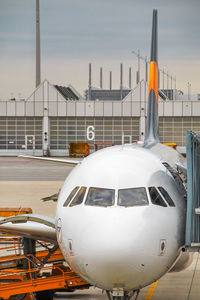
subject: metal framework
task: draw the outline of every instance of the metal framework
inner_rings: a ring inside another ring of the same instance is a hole
[[[200,135],[195,133],[191,131],[187,131],[187,178],[188,192],[187,211],[186,234],[186,246],[196,247],[200,247]]]
[[[159,133],[160,141],[163,143],[175,143],[179,146],[185,146],[185,139],[186,133],[188,129],[193,130],[196,132],[200,132],[200,118],[198,117],[193,117],[190,116],[186,117],[160,117],[159,120]]]
[[[139,118],[128,118],[110,117],[104,118],[100,117],[92,118],[67,118],[61,117],[59,118],[50,118],[50,150],[53,149],[63,150],[68,148],[69,143],[74,142],[85,142],[89,143],[91,151],[95,149],[95,143],[104,143],[108,142],[113,143],[117,145],[122,143],[122,135],[130,135],[132,138],[132,140],[139,140]],[[94,132],[93,139],[88,139],[87,135],[87,131],[88,127],[92,127]]]
[[[2,117],[0,120],[0,149],[9,150],[27,150],[42,149],[42,117]]]
[[[95,143],[99,142],[104,143],[108,142],[116,144],[121,144],[123,135],[131,136],[133,141],[139,139],[141,130],[139,117],[74,117],[70,117],[59,116],[55,117],[47,117],[47,124],[44,123],[43,117],[0,117],[0,151],[9,151],[28,152],[36,155],[39,151],[43,151],[45,134],[49,130],[49,136],[47,140],[50,151],[64,151],[66,156],[69,147],[69,143],[74,142],[88,142],[91,150],[94,150]],[[179,146],[185,146],[185,139],[186,131],[189,129],[200,133],[200,118],[193,116],[184,117],[182,116],[177,117],[161,116],[159,119],[159,135],[161,143],[175,143]],[[87,140],[87,129],[90,125],[94,127],[94,140]]]

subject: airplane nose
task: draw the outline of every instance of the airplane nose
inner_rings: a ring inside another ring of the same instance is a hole
[[[142,222],[138,224],[137,220],[126,220],[126,222],[121,222],[119,218],[111,218],[108,220],[103,219],[97,226],[97,222],[89,225],[83,232],[81,239],[81,251],[84,256],[83,261],[85,262],[84,269],[88,277],[89,281],[95,284],[95,282],[101,283],[102,288],[112,289],[115,286],[122,286],[126,284],[127,290],[133,283],[133,277],[135,277],[136,289],[146,265],[144,249],[142,247],[142,238],[146,229],[146,224]]]
[[[81,240],[81,245],[82,249],[84,249],[90,252],[98,254],[112,253],[112,255],[126,252],[131,248],[132,248],[134,242],[131,236],[133,236],[133,231],[131,235],[130,234],[130,228],[127,232],[126,228],[118,226],[116,228],[115,224],[107,224],[103,223],[105,224],[99,224],[99,226],[97,226],[93,224],[91,224],[90,228],[87,228],[83,234]]]
[[[120,253],[125,255],[134,249],[138,250],[138,247],[143,247],[141,242],[145,232],[148,231],[148,228],[144,213],[145,212],[135,209],[135,213],[131,213],[125,209],[119,210],[106,214],[100,218],[96,217],[93,222],[88,222],[87,226],[83,228],[80,240],[81,248],[92,253],[105,254],[110,254],[118,256]]]

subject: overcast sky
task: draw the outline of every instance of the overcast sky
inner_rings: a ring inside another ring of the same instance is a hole
[[[88,87],[88,63],[92,61],[93,86],[99,86],[99,68],[103,66],[103,82],[106,89],[109,85],[109,71],[113,71],[113,87],[119,88],[119,66],[121,61],[124,65],[124,86],[128,86],[128,69],[131,65],[133,72],[133,87],[135,83],[135,74],[137,67],[137,61],[135,55],[130,51],[140,49],[141,55],[149,57],[151,32],[152,8],[158,8],[159,64],[160,68],[164,69],[177,78],[177,88],[182,89],[187,93],[187,82],[191,82],[192,93],[200,92],[200,0],[96,0],[40,0],[41,34],[41,79],[48,79],[51,83],[63,85],[70,83],[81,93]],[[11,97],[17,97],[26,98],[32,93],[35,87],[35,0],[0,0],[0,99],[5,100]]]

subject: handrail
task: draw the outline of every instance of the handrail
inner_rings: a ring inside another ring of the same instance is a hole
[[[16,275],[30,275],[30,277],[32,280],[36,280],[41,278],[41,277],[37,275],[41,273],[41,271],[47,270],[51,270],[51,271],[56,269],[60,271],[61,272],[60,276],[62,275],[64,279],[65,272],[66,273],[59,265],[54,266],[54,265],[43,267],[35,268],[31,268],[30,260],[29,262],[28,260],[28,265],[29,269],[25,270],[26,269],[17,269],[13,270],[13,269],[4,270],[0,270],[0,277],[6,277]],[[35,274],[35,278],[32,277],[33,272]],[[23,281],[27,281],[28,280],[24,280]],[[23,280],[24,279],[24,276],[23,276]],[[50,275],[53,276],[55,275]],[[2,283],[1,286],[2,288]]]

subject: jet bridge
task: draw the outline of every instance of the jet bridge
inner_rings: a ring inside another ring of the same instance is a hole
[[[186,139],[187,145],[186,149],[187,153],[187,185],[188,189],[187,202],[187,208],[186,231],[186,246],[194,248],[200,248],[200,134],[195,133],[191,131],[187,131],[187,137]]]

